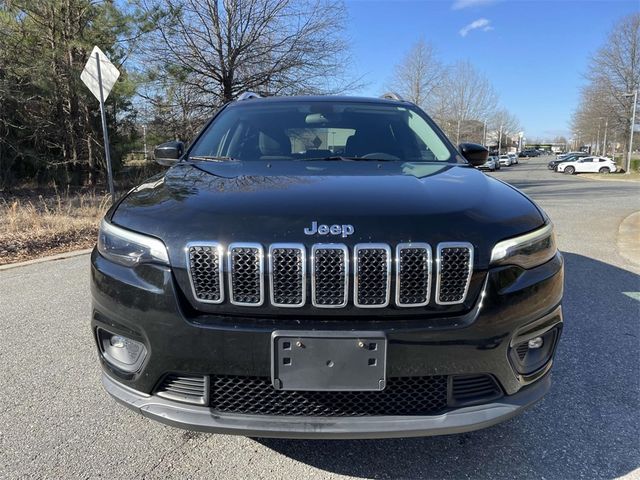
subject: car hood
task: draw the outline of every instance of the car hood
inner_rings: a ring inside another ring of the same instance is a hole
[[[491,248],[496,242],[540,227],[546,221],[540,210],[521,192],[466,165],[418,163],[357,161],[239,162],[219,162],[179,163],[164,174],[153,178],[130,192],[113,212],[111,219],[115,224],[162,239],[168,247],[172,262],[184,263],[184,245],[190,241],[214,240],[227,244],[233,242],[259,242],[266,246],[276,242],[323,243],[338,242],[350,245],[361,242],[383,242],[393,245],[402,242],[426,242],[467,241],[475,245],[477,268],[487,267]],[[329,225],[352,225],[355,232],[347,237],[328,235],[305,235],[304,230],[314,222]]]

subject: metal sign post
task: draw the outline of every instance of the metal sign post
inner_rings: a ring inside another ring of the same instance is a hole
[[[115,201],[115,196],[111,161],[109,140],[104,102],[101,67],[100,64],[100,52],[95,51],[95,53],[99,90],[99,97],[103,134],[105,152],[105,156],[107,168],[108,185],[111,197],[112,205]]]
[[[112,203],[115,201],[115,197],[111,159],[105,107],[105,101],[116,82],[120,74],[119,70],[114,66],[100,49],[96,46],[91,53],[83,71],[81,74],[81,79],[97,99],[99,101],[104,142],[108,185]]]

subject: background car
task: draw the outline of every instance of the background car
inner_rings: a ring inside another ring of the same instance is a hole
[[[580,158],[574,161],[562,162],[557,166],[557,171],[568,174],[585,173],[602,173],[606,174],[614,172],[617,170],[617,166],[613,160],[606,157],[590,156],[588,157]]]
[[[508,153],[510,154],[506,154],[512,159],[512,163],[514,164],[518,164],[518,158],[516,154],[514,153]]]
[[[506,155],[500,155],[499,160],[500,165],[503,166],[511,166],[513,162],[512,159],[512,158],[505,154]]]
[[[584,152],[580,151],[572,151],[574,152],[569,152],[561,154],[559,154],[555,157],[559,160],[561,160],[572,155],[581,154],[587,155]]]
[[[494,171],[499,168],[499,163],[497,157],[493,156],[489,156],[484,164],[478,167],[479,169],[483,170],[487,170]]]
[[[556,170],[556,167],[561,163],[572,161],[574,161],[580,158],[587,157],[587,153],[580,152],[565,156],[561,159],[555,158],[557,159],[551,160],[548,164],[548,169],[552,170]]]

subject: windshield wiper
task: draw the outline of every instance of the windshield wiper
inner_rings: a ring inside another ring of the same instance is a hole
[[[298,159],[301,161],[394,161],[390,159],[374,158],[354,157],[340,156],[327,156],[329,157],[305,158]]]
[[[238,161],[238,159],[232,157],[226,156],[190,156],[189,155],[188,160],[205,161]]]

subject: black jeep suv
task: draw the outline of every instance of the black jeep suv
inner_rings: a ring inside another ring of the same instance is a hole
[[[485,427],[510,418],[540,399],[550,387],[550,371],[562,328],[563,259],[556,248],[552,224],[543,211],[518,190],[471,167],[485,162],[487,151],[478,145],[462,144],[457,151],[423,110],[398,98],[299,97],[263,98],[247,94],[221,108],[188,148],[175,141],[157,148],[157,161],[174,166],[129,192],[106,213],[91,260],[92,328],[104,372],[103,385],[116,400],[150,418],[187,429],[268,437],[317,438],[362,438],[415,436],[462,432]]]

